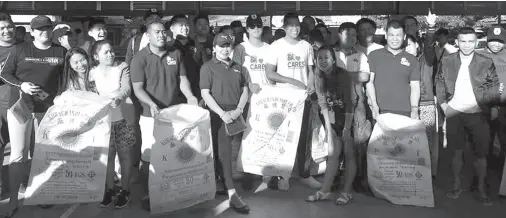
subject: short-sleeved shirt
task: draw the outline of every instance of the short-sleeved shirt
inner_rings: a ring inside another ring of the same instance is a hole
[[[27,94],[23,94],[23,98],[31,112],[40,113],[46,112],[48,108],[53,105],[53,101],[57,94],[59,85],[58,83],[62,76],[66,49],[59,45],[53,44],[48,48],[44,50],[38,48],[31,42],[27,42],[16,45],[12,50],[1,73],[3,80],[13,86],[19,87],[24,82],[30,82],[38,86],[49,95],[43,100]],[[15,104],[19,96],[18,90],[11,90],[9,103],[9,107]]]
[[[180,50],[171,48],[161,57],[153,53],[148,45],[135,55],[130,66],[131,83],[144,82],[144,88],[147,93],[160,109],[166,108],[170,106],[178,104],[182,102],[180,90],[180,76],[186,76],[186,71]],[[151,115],[149,106],[141,102],[143,116],[151,117]]]
[[[334,113],[335,121],[334,125],[339,127],[339,129],[343,127],[345,122],[345,113],[354,113],[354,103],[352,100],[352,91],[351,80],[349,76],[347,71],[346,71],[337,67],[331,76],[325,76],[322,72],[320,76],[319,74],[316,79],[318,84],[324,85],[321,87],[316,87],[322,91],[324,96],[319,96],[319,104],[321,109],[327,108],[329,111],[329,113]]]
[[[374,82],[376,93],[376,97],[380,111],[405,112],[411,112],[411,107],[410,98],[411,92],[410,81],[420,81],[421,76],[420,71],[419,62],[416,57],[403,50],[403,51],[396,55],[392,53],[385,48],[383,48],[370,53],[368,58],[371,72],[375,73]]]
[[[247,68],[251,81],[251,83],[255,83],[261,85],[270,84],[269,80],[267,79],[265,71],[266,59],[269,53],[269,46],[267,43],[263,43],[262,47],[256,47],[252,45],[249,41],[245,41],[235,47],[234,51],[233,60],[234,62],[238,63]]]
[[[308,81],[308,68],[313,65],[313,60],[314,53],[313,48],[307,41],[301,40],[296,44],[294,45],[288,43],[285,38],[281,38],[270,45],[268,58],[266,63],[273,65],[277,67],[277,73],[281,75],[286,77],[295,79],[302,82],[307,85]],[[279,86],[290,86],[292,85],[286,84],[276,84]]]
[[[200,77],[200,89],[209,89],[217,104],[222,105],[238,105],[244,87],[247,86],[248,77],[248,73],[246,68],[232,60],[228,65],[214,57],[210,61],[206,62],[201,68]]]

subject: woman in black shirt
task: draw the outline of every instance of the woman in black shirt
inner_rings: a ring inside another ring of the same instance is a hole
[[[344,190],[336,201],[336,204],[341,205],[346,204],[352,199],[351,190],[351,185],[356,173],[356,160],[351,131],[353,117],[354,103],[352,99],[352,94],[353,88],[351,79],[348,72],[336,66],[336,57],[332,47],[328,46],[321,46],[317,52],[317,65],[315,73],[315,86],[318,97],[318,103],[321,109],[320,118],[326,129],[329,146],[329,155],[327,161],[327,167],[322,188],[316,194],[309,196],[306,200],[311,202],[325,200],[329,199],[331,186],[339,166],[339,157],[343,148],[344,148],[346,163],[346,169]]]

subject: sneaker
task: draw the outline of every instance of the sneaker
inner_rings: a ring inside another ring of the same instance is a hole
[[[322,184],[315,179],[313,179],[315,178],[311,176],[307,178],[302,178],[300,179],[301,183],[302,183],[308,186],[313,189],[321,189],[322,185]]]
[[[288,191],[290,186],[289,185],[289,177],[288,179],[281,177],[279,177],[278,184],[278,189],[282,191]]]
[[[109,207],[110,205],[113,201],[114,191],[110,189],[108,190],[106,190],[106,193],[105,191],[103,199],[100,205],[102,207]]]
[[[116,209],[120,209],[128,205],[129,202],[131,198],[130,197],[130,192],[126,191],[122,189],[123,190],[120,190],[115,203],[115,207]]]

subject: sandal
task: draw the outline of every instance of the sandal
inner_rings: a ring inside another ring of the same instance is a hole
[[[447,194],[447,198],[448,197],[452,199],[458,199],[461,193],[463,192],[462,189],[455,189],[457,190],[452,190],[451,192]]]
[[[312,202],[328,200],[330,199],[330,196],[331,192],[326,193],[320,192],[322,191],[318,191],[313,195],[311,195],[306,198],[307,203],[308,202]]]
[[[340,198],[337,198],[335,203],[338,205],[345,205],[349,204],[352,199],[353,199],[352,194],[342,193],[341,193],[339,197]]]
[[[482,202],[484,206],[492,206],[492,202],[490,198],[491,197],[481,197],[483,196],[479,197],[478,201]]]

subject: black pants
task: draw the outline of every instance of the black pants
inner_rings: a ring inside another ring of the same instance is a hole
[[[213,145],[213,149],[215,164],[215,170],[217,174],[222,178],[225,186],[227,190],[234,188],[232,173],[232,142],[234,137],[226,135],[225,124],[218,114],[209,109],[211,117],[211,130]],[[219,105],[224,111],[228,111],[236,109],[237,105]]]
[[[466,142],[466,134],[471,142],[475,155],[479,158],[485,158],[488,154],[490,142],[490,128],[487,116],[482,113],[476,113],[468,114],[457,111],[450,107],[448,107],[447,112],[446,125],[447,143],[449,148],[453,150],[461,150],[465,148]]]

